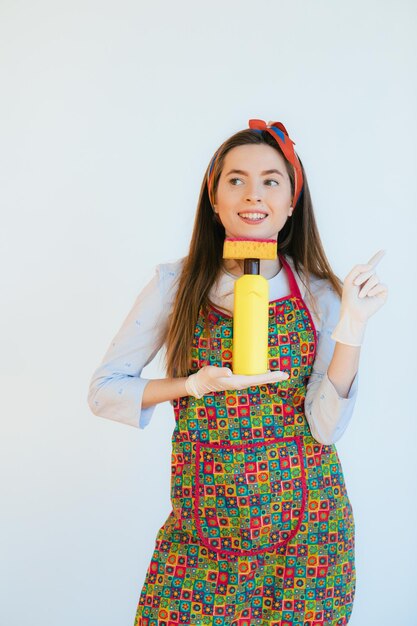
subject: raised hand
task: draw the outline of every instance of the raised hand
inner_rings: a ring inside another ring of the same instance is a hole
[[[379,250],[365,265],[355,265],[344,280],[341,303],[340,318],[331,336],[336,341],[357,347],[362,344],[367,320],[387,301],[388,289],[386,285],[380,282],[376,272],[376,266],[385,254],[385,250]]]

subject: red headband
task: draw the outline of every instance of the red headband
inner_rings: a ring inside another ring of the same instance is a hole
[[[256,119],[249,119],[249,128],[257,132],[267,131],[277,142],[287,160],[294,168],[294,192],[292,204],[295,210],[296,204],[301,193],[303,185],[303,177],[300,163],[293,147],[296,144],[290,138],[284,125],[280,122],[272,122],[268,126],[265,121]],[[214,204],[213,190],[212,189],[214,169],[214,164],[220,148],[214,155],[209,166],[207,177],[207,182],[209,198],[212,205]]]

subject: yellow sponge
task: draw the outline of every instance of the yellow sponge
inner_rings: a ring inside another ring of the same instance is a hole
[[[277,258],[277,241],[273,239],[260,239],[256,240],[232,238],[226,238],[224,242],[223,253],[223,258],[228,259],[247,259],[251,258],[258,259],[272,260]]]

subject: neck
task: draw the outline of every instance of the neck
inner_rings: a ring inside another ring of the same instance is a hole
[[[283,266],[278,258],[273,260],[260,260],[260,274],[268,279],[273,277],[278,274],[282,267]],[[237,276],[238,277],[243,275],[243,260],[225,259],[224,258],[223,263],[224,267],[228,272]]]

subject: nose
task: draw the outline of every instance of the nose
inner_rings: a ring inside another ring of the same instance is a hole
[[[261,203],[262,201],[258,194],[252,194],[246,196],[246,203],[250,204],[257,203]]]
[[[250,203],[255,202],[261,202],[262,198],[261,194],[255,184],[249,189],[247,191],[245,200]]]

